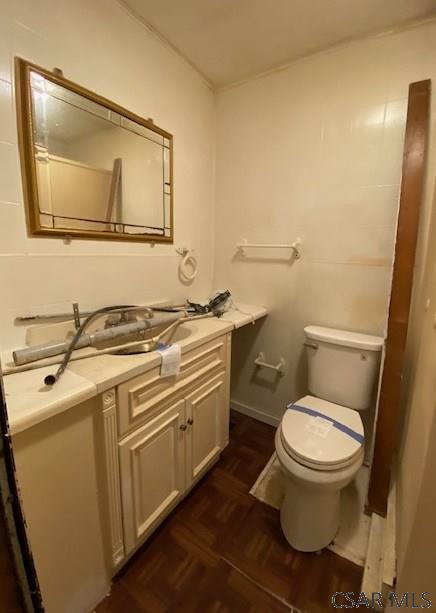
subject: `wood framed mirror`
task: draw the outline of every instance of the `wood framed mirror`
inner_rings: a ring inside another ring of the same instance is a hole
[[[59,70],[52,72],[19,58],[15,58],[17,93],[16,98],[22,175],[29,233],[35,235],[111,240],[173,243],[173,138],[171,134],[155,125],[150,119],[145,119],[63,77]]]

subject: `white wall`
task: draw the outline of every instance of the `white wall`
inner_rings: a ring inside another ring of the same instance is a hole
[[[0,322],[1,348],[19,344],[23,338],[23,328],[14,328],[13,321],[15,315],[44,308],[57,310],[77,300],[85,308],[120,302],[142,302],[157,298],[183,298],[189,295],[209,293],[211,288],[213,257],[213,177],[215,137],[215,110],[213,93],[198,74],[170,49],[165,46],[113,0],[67,0],[60,2],[53,0],[0,0],[0,277],[1,281]],[[179,282],[177,272],[179,259],[173,246],[163,246],[75,240],[68,246],[58,239],[29,238],[26,234],[15,121],[12,59],[15,54],[48,68],[61,67],[66,77],[110,99],[140,115],[153,118],[156,124],[174,134],[175,241],[195,248],[199,257],[200,271],[194,286],[186,287]]]
[[[436,303],[436,194],[433,203],[432,222],[429,226],[428,245],[426,264],[422,269],[422,286],[415,300],[414,321],[411,330],[416,338],[408,340],[410,345],[413,341],[415,346],[413,367],[410,375],[405,404],[405,418],[398,458],[397,483],[397,518],[398,584],[400,591],[429,591],[436,583],[436,566],[435,562],[436,538],[436,529],[434,519],[434,510],[436,503],[436,491],[434,487],[434,469],[436,458]],[[435,180],[431,180],[432,190]]]
[[[430,23],[395,34],[356,41],[295,62],[284,69],[221,92],[218,97],[216,259],[215,285],[228,286],[240,300],[268,305],[271,314],[259,331],[245,330],[234,338],[233,400],[276,418],[281,415],[287,402],[296,399],[306,391],[304,355],[302,349],[303,327],[311,323],[383,335],[387,312],[399,191],[408,88],[410,82],[436,76],[436,22]],[[290,242],[299,236],[303,239],[303,258],[290,264],[285,253],[251,253],[252,257],[243,259],[236,254],[235,245],[242,237],[254,242]],[[284,356],[287,364],[286,375],[275,383],[268,373],[255,374],[252,361],[260,349],[272,363]],[[424,232],[429,213],[423,211]]]

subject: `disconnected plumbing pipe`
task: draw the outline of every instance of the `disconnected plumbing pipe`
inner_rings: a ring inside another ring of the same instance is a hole
[[[121,338],[136,337],[145,337],[145,333],[151,329],[166,325],[180,319],[184,316],[183,312],[179,313],[163,314],[152,318],[120,325],[92,333],[83,332],[74,345],[74,349],[79,349],[87,347],[96,347],[112,343],[117,343]],[[72,341],[58,341],[27,348],[14,351],[13,356],[14,363],[18,366],[27,364],[42,359],[67,353]]]
[[[95,351],[84,355],[74,356],[70,357],[70,362],[84,360],[104,355],[118,355],[121,349],[134,348],[144,344],[144,340],[140,340],[122,344],[105,349]],[[177,326],[185,322],[195,321],[195,320],[213,317],[213,313],[208,313],[200,315],[188,317],[184,316],[172,323],[158,334],[148,339],[147,342],[151,347],[156,345],[159,341],[177,328]],[[48,366],[57,365],[62,363],[62,361],[48,358],[41,359],[36,363],[31,363],[14,367],[7,367],[2,371],[3,376],[6,376],[22,372],[44,368]],[[150,352],[154,350],[150,348]]]
[[[86,336],[81,347],[89,347],[92,341],[94,344],[113,341],[119,338],[126,338],[134,336],[144,339],[146,331],[153,327],[158,327],[174,321],[184,316],[183,312],[164,315],[155,318],[152,310],[148,307],[140,307],[129,305],[117,305],[102,308],[95,311],[87,317],[76,331],[73,339],[62,348],[57,344],[57,354],[49,353],[50,349],[46,346],[42,349],[46,358],[49,355],[58,355],[64,352],[64,357],[55,374],[51,375],[47,375],[43,380],[46,385],[54,385],[66,368],[73,352],[82,338],[85,330],[90,324],[95,319],[103,314],[116,312],[134,310],[138,312],[139,308],[153,317],[142,321],[112,328]],[[19,359],[23,360],[22,353],[15,352],[13,356],[16,364]],[[35,360],[35,353],[33,353],[33,360]],[[99,334],[100,338],[96,339]],[[120,328],[124,328],[123,332]]]

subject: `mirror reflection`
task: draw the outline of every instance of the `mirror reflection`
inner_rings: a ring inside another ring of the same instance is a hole
[[[38,211],[41,228],[87,230],[134,235],[171,237],[171,168],[170,161],[171,147],[170,138],[128,118],[113,110],[51,81],[32,69],[30,76],[34,154],[38,197]]]

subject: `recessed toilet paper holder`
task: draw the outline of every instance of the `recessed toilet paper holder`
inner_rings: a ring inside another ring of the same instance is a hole
[[[254,362],[255,365],[262,368],[267,368],[275,371],[279,374],[283,376],[284,374],[285,361],[282,357],[277,364],[271,364],[265,361],[265,354],[260,351]]]

